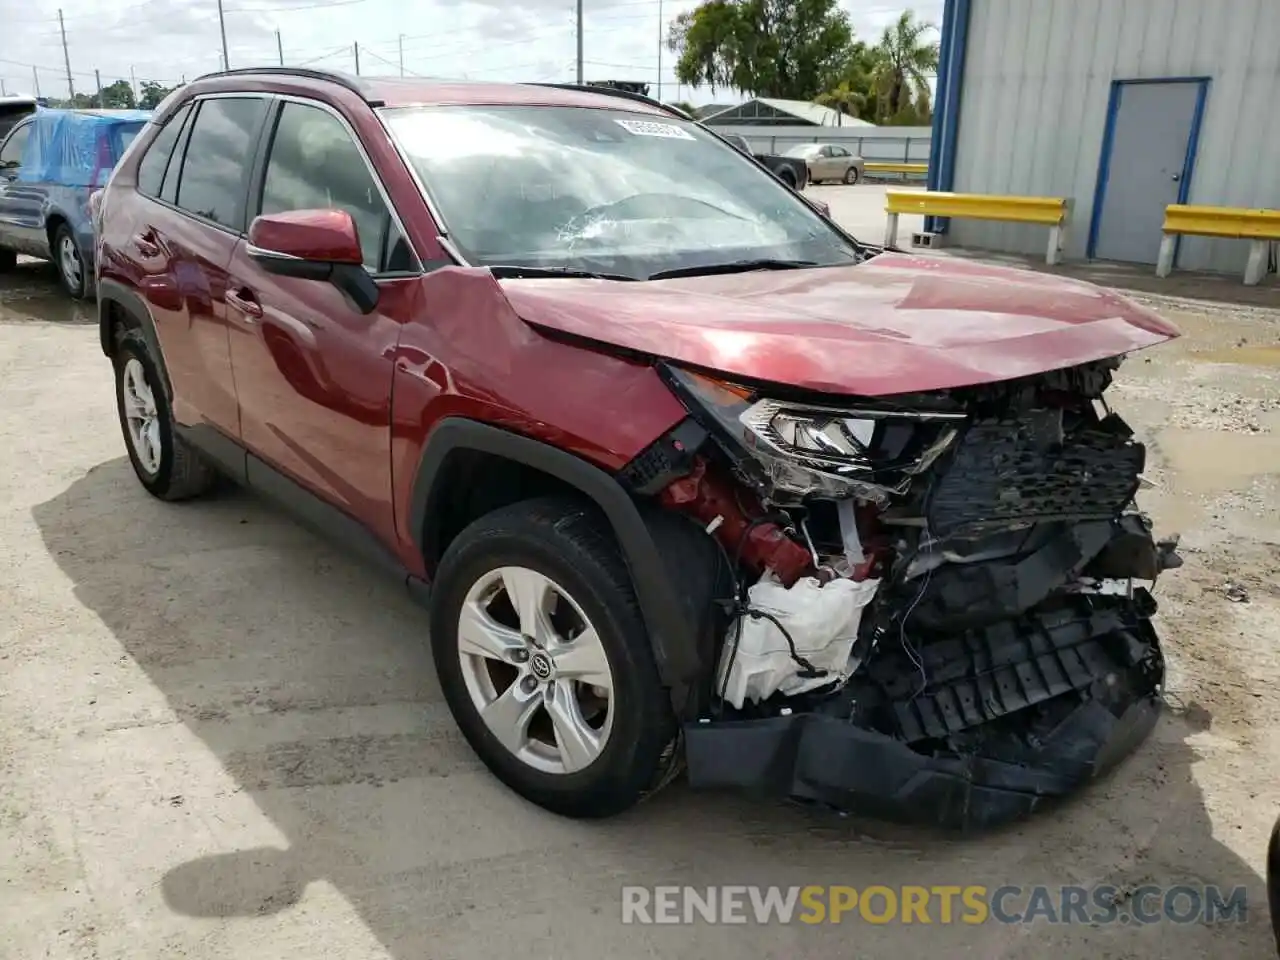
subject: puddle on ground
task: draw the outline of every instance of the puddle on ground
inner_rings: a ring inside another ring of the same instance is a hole
[[[1205,494],[1228,492],[1245,488],[1256,477],[1273,473],[1280,474],[1280,435],[1274,432],[1240,433],[1188,428],[1169,428],[1159,432],[1157,444],[1161,453],[1177,476],[1177,486],[1188,493]],[[1273,421],[1277,418],[1273,415],[1263,419]]]
[[[1199,428],[1165,428],[1156,435],[1155,446],[1172,473],[1170,485],[1146,495],[1144,501],[1158,506],[1162,522],[1172,530],[1186,532],[1198,527],[1205,521],[1207,505],[1227,495],[1244,493],[1261,477],[1280,474],[1280,432],[1275,431],[1277,418],[1275,414],[1262,417],[1262,422],[1272,429],[1265,432],[1241,433]]]
[[[1195,359],[1204,362],[1237,364],[1280,368],[1280,345],[1264,346],[1249,346],[1245,345],[1221,350],[1198,352],[1194,354]]]
[[[4,282],[0,287],[0,324],[35,320],[60,323],[96,323],[96,308],[92,300],[75,302],[59,286],[51,266],[42,262],[20,261],[18,267],[4,276]]]

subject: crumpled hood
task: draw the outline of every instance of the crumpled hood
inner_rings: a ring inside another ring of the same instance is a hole
[[[799,270],[763,271],[638,283],[584,279],[506,279],[499,282],[516,313],[530,324],[729,375],[832,393],[886,395],[1006,380],[1127,353],[1178,337],[1179,331],[1150,310],[1108,290],[1084,282],[1023,270],[995,267],[954,258],[928,258],[888,252],[858,266]]]

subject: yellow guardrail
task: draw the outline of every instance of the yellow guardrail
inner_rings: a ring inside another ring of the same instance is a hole
[[[896,174],[926,176],[928,172],[928,163],[865,161],[863,170],[868,174]]]
[[[1166,207],[1162,241],[1157,262],[1156,276],[1165,277],[1171,272],[1177,248],[1178,236],[1188,235],[1251,240],[1250,249],[1243,282],[1247,285],[1257,285],[1268,267],[1270,244],[1280,240],[1280,210],[1173,204]]]
[[[885,211],[887,215],[885,246],[896,245],[899,215],[908,214],[952,218],[966,218],[1043,225],[1051,228],[1046,262],[1052,266],[1059,262],[1071,205],[1067,198],[990,195],[924,191],[887,190]]]

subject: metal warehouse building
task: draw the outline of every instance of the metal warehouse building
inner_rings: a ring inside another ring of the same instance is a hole
[[[929,178],[931,189],[963,192],[1068,197],[1072,204],[1065,256],[1155,264],[1159,247],[1164,208],[1171,203],[1280,208],[1280,0],[946,0]],[[952,220],[947,227],[952,244],[1034,254],[1044,249],[1044,229],[969,220]],[[1246,241],[1186,237],[1180,242],[1177,265],[1189,269],[1240,270],[1247,255]]]

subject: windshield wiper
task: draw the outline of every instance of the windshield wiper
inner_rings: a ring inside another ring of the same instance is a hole
[[[780,270],[819,267],[824,265],[815,261],[761,258],[668,269],[651,274],[645,279],[654,280],[742,272],[757,270]]]
[[[636,282],[637,277],[627,275],[597,272],[573,268],[528,266],[511,264],[489,265],[490,270],[496,278],[586,278]]]

